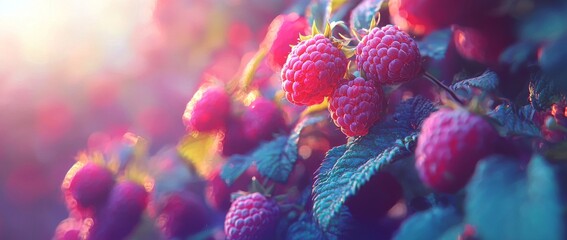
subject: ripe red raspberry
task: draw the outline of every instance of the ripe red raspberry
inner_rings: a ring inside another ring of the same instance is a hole
[[[94,219],[94,223],[87,238],[89,240],[120,239],[125,239],[135,228],[141,220],[142,214],[148,202],[148,194],[142,186],[130,181],[124,181],[115,185],[104,208],[99,211]]]
[[[183,115],[183,121],[188,131],[209,132],[224,129],[226,125],[226,120],[230,113],[230,97],[224,88],[216,86],[212,86],[210,87],[201,87],[195,94],[189,102]]]
[[[317,34],[310,39],[301,42],[297,45],[293,47],[283,68],[281,73],[282,83],[282,87],[285,92],[287,100],[297,105],[313,105],[323,102],[325,96],[329,96],[345,74],[347,69],[347,58],[338,48],[333,45],[332,41],[321,34]]]
[[[224,227],[226,236],[228,240],[269,239],[272,234],[273,236],[280,210],[276,202],[266,197],[259,193],[253,193],[238,198],[233,202],[226,217]]]
[[[495,129],[483,118],[462,109],[458,110],[442,109],[430,115],[425,121],[424,121],[415,152],[416,158],[416,167],[423,182],[428,186],[436,191],[452,193],[458,191],[467,183],[474,172],[477,162],[483,158],[494,152],[494,147],[498,141],[499,136]]]
[[[67,204],[72,211],[77,211],[84,215],[102,206],[106,201],[114,185],[114,178],[112,172],[103,166],[90,162],[84,164],[80,162],[78,162],[69,170],[62,185],[62,191],[64,192]]]
[[[270,24],[267,35],[262,44],[269,44],[271,45],[266,57],[271,68],[275,71],[279,71],[285,63],[288,55],[291,51],[291,46],[298,43],[300,34],[307,34],[309,27],[309,25],[306,19],[296,13],[289,13],[291,14],[277,16]]]
[[[333,93],[329,99],[329,110],[336,126],[340,127],[342,132],[348,136],[362,136],[367,134],[369,130],[381,117],[381,113],[383,109],[383,93],[381,88],[376,86],[375,82],[358,77],[352,80],[345,80]]]
[[[385,215],[401,198],[403,194],[403,191],[401,186],[395,178],[395,177],[388,173],[384,172],[380,172],[371,177],[369,181],[363,185],[355,195],[347,199],[346,205],[348,207],[354,218],[367,222],[375,220]]]
[[[189,192],[174,192],[167,195],[161,200],[162,204],[159,214],[156,220],[157,225],[163,234],[167,239],[185,239],[189,236],[197,233],[205,228],[208,222],[208,216],[205,208],[196,196]]]
[[[421,56],[416,43],[409,35],[402,31],[397,27],[392,25],[388,25],[381,28],[373,28],[368,35],[363,38],[356,48],[356,62],[359,70],[363,71],[368,79],[373,80],[382,84],[397,84],[411,80],[419,74],[421,70]]]
[[[275,133],[286,131],[286,125],[283,113],[274,102],[263,98],[259,98],[252,102],[244,113],[242,117],[244,123],[243,127],[244,137],[254,142],[257,142],[271,139]]]

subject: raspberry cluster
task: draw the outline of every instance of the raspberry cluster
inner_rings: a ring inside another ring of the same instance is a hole
[[[341,50],[350,48],[336,39],[320,34],[316,34],[311,38],[301,42],[293,48],[281,72],[282,87],[288,100],[297,105],[314,105],[322,102],[325,97],[329,97],[329,109],[334,122],[346,136],[364,136],[375,123],[380,120],[386,106],[382,89],[383,85],[401,84],[417,77],[422,71],[420,53],[414,40],[406,33],[395,26],[388,25],[381,28],[376,27],[363,37],[356,47],[356,59],[351,62]],[[348,64],[356,64],[360,76],[356,78],[346,72]]]

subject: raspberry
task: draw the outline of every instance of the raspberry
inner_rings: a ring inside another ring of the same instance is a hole
[[[243,127],[244,137],[253,142],[257,142],[271,139],[276,132],[284,132],[286,129],[286,125],[283,113],[273,102],[263,98],[260,98],[251,103],[242,117],[244,123]]]
[[[498,63],[500,54],[510,45],[514,42],[514,28],[512,20],[504,18],[492,19],[485,22],[474,27],[466,27],[458,25],[454,25],[452,28],[453,32],[453,38],[457,51],[465,58],[489,65],[497,65]]]
[[[498,7],[500,1],[496,0],[390,0],[389,7],[390,14],[394,23],[404,30],[412,32],[419,35],[427,34],[439,29],[444,28],[456,23],[461,24],[469,24],[474,23],[485,16]]]
[[[224,227],[227,240],[268,239],[275,229],[280,210],[275,201],[267,198],[259,193],[254,193],[237,198],[234,202],[233,202],[226,217]]]
[[[226,125],[226,120],[230,113],[230,98],[224,88],[215,86],[209,87],[201,87],[195,94],[189,102],[183,115],[183,121],[188,131],[209,132],[224,129]]]
[[[159,228],[166,238],[167,239],[185,239],[189,236],[197,233],[206,227],[208,220],[208,215],[203,206],[196,196],[188,192],[173,192],[164,197],[160,213],[156,221]]]
[[[233,116],[228,118],[228,122],[224,136],[221,141],[222,149],[222,156],[229,156],[235,154],[244,154],[254,149],[258,144],[258,142],[252,141],[244,137],[244,122],[239,116]]]
[[[277,16],[270,24],[269,29],[263,44],[272,44],[267,54],[267,60],[271,68],[275,71],[279,71],[285,63],[288,55],[291,51],[291,45],[295,45],[298,43],[300,34],[307,34],[309,27],[309,25],[306,19],[296,13],[289,13],[291,14]]]
[[[103,205],[107,199],[114,185],[114,178],[112,172],[106,168],[97,164],[90,162],[85,164],[78,162],[69,170],[62,185],[62,189],[65,195],[66,201],[71,210],[76,210],[82,213],[86,213],[86,211],[91,211]]]
[[[452,193],[461,189],[468,181],[474,172],[475,167],[478,161],[494,152],[494,147],[498,141],[499,136],[495,129],[484,119],[465,110],[458,110],[442,109],[430,115],[424,122],[422,126],[422,131],[419,137],[415,153],[416,157],[416,167],[422,180],[428,186],[436,191]]]
[[[55,233],[53,239],[56,240],[80,240],[81,238],[80,233],[81,235],[81,230],[83,226],[83,222],[77,219],[73,218],[68,218],[60,222],[55,231]]]
[[[368,79],[373,80],[382,84],[397,84],[411,80],[419,74],[421,70],[421,56],[416,43],[409,35],[402,31],[397,27],[392,25],[388,25],[381,28],[373,28],[368,35],[364,37],[356,48],[356,62],[359,70],[363,71]]]
[[[373,81],[368,81],[362,78],[358,77],[353,80],[345,80],[333,93],[329,100],[329,110],[336,126],[340,127],[342,132],[348,136],[362,136],[367,134],[371,126],[380,119],[383,106],[383,93],[381,88],[376,86]]]
[[[208,203],[214,208],[220,211],[226,212],[230,208],[231,202],[231,193],[236,192],[240,190],[244,191],[248,189],[248,185],[254,175],[250,171],[246,171],[239,177],[235,181],[231,186],[228,186],[225,181],[221,178],[220,173],[222,166],[216,169],[209,175],[205,192],[205,197]]]
[[[384,172],[380,172],[371,177],[369,181],[363,185],[355,195],[347,199],[346,205],[348,206],[349,210],[355,218],[366,222],[378,219],[386,214],[390,208],[392,208],[401,198],[403,193],[401,185],[398,182],[391,174]]]
[[[148,201],[148,194],[142,186],[130,181],[125,181],[119,183],[114,187],[104,208],[98,213],[94,220],[94,224],[89,233],[88,240],[119,239],[124,239],[133,231],[140,221],[144,210]]]
[[[332,41],[321,34],[317,34],[310,39],[301,42],[297,45],[293,47],[283,68],[281,73],[282,83],[282,87],[285,92],[287,100],[297,105],[313,105],[323,102],[325,96],[329,96],[345,74],[347,69],[347,58],[338,48],[333,45]]]

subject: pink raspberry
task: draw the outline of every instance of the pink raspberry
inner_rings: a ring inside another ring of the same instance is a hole
[[[363,71],[368,79],[373,80],[382,84],[399,84],[410,80],[416,77],[421,71],[421,56],[416,43],[408,34],[402,31],[397,27],[392,25],[388,25],[381,28],[373,28],[368,35],[363,38],[356,48],[356,62],[359,70]]]
[[[347,58],[338,48],[333,45],[332,41],[321,34],[317,34],[310,39],[301,42],[293,48],[281,72],[282,83],[282,87],[285,92],[287,100],[297,105],[313,105],[323,102],[325,96],[329,96],[345,74],[347,69]]]
[[[468,181],[473,174],[478,161],[494,152],[494,147],[498,141],[499,135],[489,122],[484,119],[465,110],[458,110],[442,109],[432,114],[424,121],[415,152],[416,160],[415,164],[422,180],[425,184],[436,191],[453,193],[461,189]]]
[[[230,114],[230,97],[224,88],[215,86],[210,87],[201,87],[195,94],[189,102],[183,115],[183,121],[188,131],[209,132],[224,129],[226,126],[226,120]]]
[[[381,88],[376,86],[375,82],[358,77],[352,80],[346,80],[334,91],[329,100],[329,110],[336,126],[340,127],[342,132],[348,136],[362,136],[367,134],[369,130],[381,117],[380,113],[383,111],[383,93]]]
[[[285,63],[288,55],[291,51],[291,45],[295,45],[298,43],[300,34],[307,34],[309,27],[309,25],[306,19],[296,13],[292,13],[285,15],[280,15],[275,18],[270,25],[269,29],[263,44],[271,44],[270,48],[266,57],[271,68],[278,72]]]
[[[74,211],[78,211],[81,215],[85,216],[100,208],[107,200],[115,183],[113,174],[110,170],[103,166],[90,162],[88,162],[81,167],[82,163],[75,164],[68,172],[62,185],[62,189],[65,195],[66,201],[70,209]]]
[[[225,235],[228,240],[269,239],[270,235],[273,236],[280,210],[276,202],[266,197],[259,193],[253,193],[238,198],[233,202],[225,219]]]
[[[244,137],[254,142],[271,139],[275,133],[286,131],[286,125],[283,113],[274,102],[263,98],[259,98],[253,102],[247,109],[242,117],[244,123],[243,127]]]

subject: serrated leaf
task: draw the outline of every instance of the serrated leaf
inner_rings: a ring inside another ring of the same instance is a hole
[[[309,23],[313,23],[320,32],[324,31],[325,25],[329,20],[331,15],[332,7],[332,0],[312,0],[308,6],[306,11],[306,15]]]
[[[357,30],[364,29],[369,29],[372,20],[378,13],[383,2],[383,0],[364,0],[352,10],[350,18],[350,27]]]
[[[452,33],[450,29],[443,29],[431,33],[420,41],[418,41],[418,47],[421,55],[424,56],[429,57],[433,59],[439,60],[444,58],[446,52],[449,45],[450,41],[452,41]]]
[[[286,240],[295,240],[316,239],[325,239],[324,234],[313,220],[311,214],[303,214],[298,220],[289,226],[286,236]]]
[[[536,71],[532,76],[529,86],[529,98],[532,106],[537,110],[544,110],[550,107],[554,103],[565,99],[567,95],[567,81],[559,76],[545,74],[540,71]]]
[[[269,142],[263,143],[257,150],[252,153],[251,157],[256,164],[261,175],[265,176],[277,182],[285,183],[294,166],[298,156],[298,148],[297,144],[302,130],[306,127],[327,119],[325,116],[316,116],[307,118],[297,124],[289,137],[285,136],[280,136]]]
[[[450,86],[454,90],[464,90],[468,91],[467,89],[472,87],[475,88],[480,89],[484,91],[493,91],[497,90],[499,83],[499,79],[496,73],[489,71],[485,71],[484,73],[477,77],[466,79],[458,82]]]
[[[541,133],[537,126],[532,122],[532,118],[535,111],[529,104],[518,109],[509,104],[501,104],[487,114],[499,125],[499,130],[502,136],[518,136],[537,137],[541,137]]]
[[[241,155],[236,154],[231,156],[223,167],[220,173],[221,178],[225,181],[228,186],[232,185],[240,175],[246,171],[253,162],[251,158],[247,156]]]
[[[414,144],[404,141],[415,141],[416,137],[409,137],[417,132],[422,122],[435,108],[433,104],[423,97],[416,97],[401,103],[395,113],[373,127],[368,135],[357,138],[345,145],[334,148],[329,151],[315,179],[314,188],[314,215],[321,226],[327,231],[332,220],[339,212],[347,198],[354,195],[362,185],[368,181],[373,175],[387,165],[395,161],[411,156],[411,150],[407,149]]]
[[[412,216],[403,223],[394,238],[396,240],[420,240],[439,239],[448,230],[452,227],[460,223],[462,218],[454,208],[443,208],[435,207],[426,211],[417,213]]]
[[[563,227],[565,223],[562,215],[564,210],[560,200],[558,186],[553,169],[543,158],[537,156],[532,159],[526,172],[519,161],[499,156],[494,156],[482,161],[477,167],[476,171],[467,188],[467,197],[465,202],[466,222],[474,226],[480,239],[564,239],[565,233]]]
[[[177,150],[180,156],[187,162],[193,165],[201,176],[204,176],[210,172],[219,162],[214,160],[213,156],[216,151],[218,144],[218,139],[216,134],[208,134],[201,133],[197,134],[190,134],[185,136],[179,143],[177,147]]]

